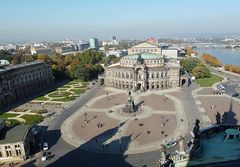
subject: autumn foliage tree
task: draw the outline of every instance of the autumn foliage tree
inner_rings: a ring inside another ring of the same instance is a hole
[[[204,53],[202,56],[202,58],[206,63],[211,65],[212,66],[217,67],[221,67],[222,64],[221,63],[215,56],[208,54]]]
[[[193,50],[193,48],[191,47],[187,47],[184,49],[187,55],[190,56],[194,55],[198,55],[197,51]]]
[[[226,64],[224,67],[225,70],[228,71],[229,71],[240,74],[240,66],[238,66],[230,64]]]
[[[211,77],[211,72],[205,65],[201,64],[199,64],[199,65],[195,67],[192,71],[193,76],[195,76],[197,78],[207,78]]]

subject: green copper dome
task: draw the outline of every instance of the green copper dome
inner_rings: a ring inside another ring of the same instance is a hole
[[[159,54],[149,53],[140,53],[138,54],[134,54],[128,55],[122,58],[124,59],[133,60],[137,60],[139,57],[140,55],[142,59],[160,59],[164,58],[164,56]]]

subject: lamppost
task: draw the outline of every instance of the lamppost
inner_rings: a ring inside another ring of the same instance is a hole
[[[121,141],[121,134],[120,125],[119,123],[118,128],[119,140],[119,144],[120,154],[122,152]]]

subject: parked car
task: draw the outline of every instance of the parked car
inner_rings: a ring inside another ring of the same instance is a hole
[[[48,150],[48,144],[49,143],[45,142],[43,144],[43,150]]]
[[[235,97],[236,97],[240,94],[234,92],[230,92],[230,96]]]

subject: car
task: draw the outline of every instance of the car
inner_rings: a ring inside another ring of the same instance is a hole
[[[47,156],[48,156],[46,152],[43,152],[42,158],[41,159],[42,161],[46,161],[47,160]]]
[[[48,150],[48,144],[49,143],[45,142],[43,144],[43,150]]]
[[[235,97],[236,97],[240,94],[234,92],[230,92],[230,96]]]

